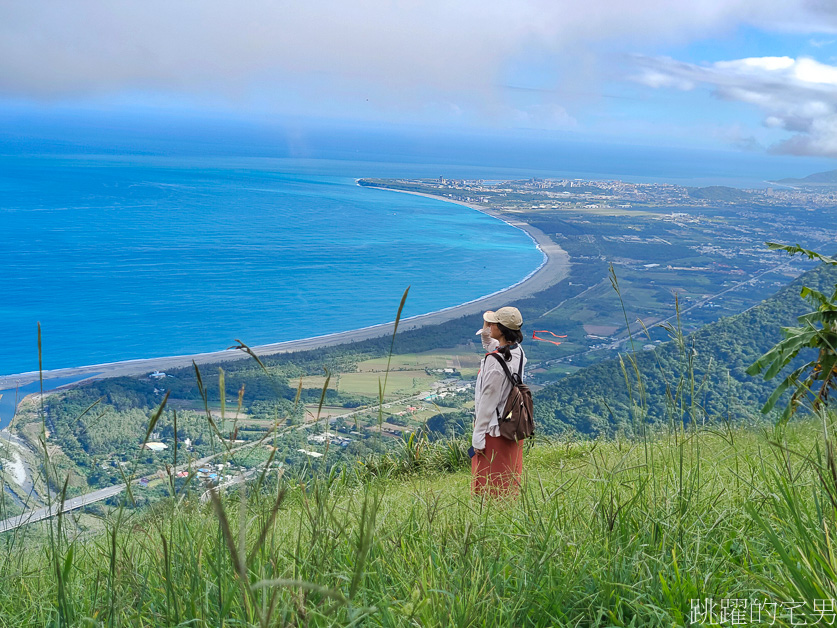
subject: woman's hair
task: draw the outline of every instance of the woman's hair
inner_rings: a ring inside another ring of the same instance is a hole
[[[497,326],[504,338],[509,343],[520,343],[523,339],[523,335],[521,330],[513,330],[499,323],[496,323]],[[511,349],[507,346],[498,347],[498,352],[502,355],[506,361],[511,361]]]

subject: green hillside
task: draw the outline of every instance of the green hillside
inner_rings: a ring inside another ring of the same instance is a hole
[[[741,202],[750,200],[754,195],[739,189],[726,186],[709,186],[697,188],[687,188],[688,194],[690,198],[710,201],[731,202]]]
[[[811,309],[800,297],[801,286],[805,285],[831,293],[837,283],[837,268],[824,265],[806,273],[765,301],[741,314],[718,320],[683,338],[676,338],[649,352],[642,348],[649,341],[642,333],[634,336],[635,355],[629,352],[623,360],[628,376],[629,385],[619,359],[610,359],[588,367],[542,389],[536,396],[537,418],[545,433],[560,433],[569,429],[585,434],[638,433],[638,420],[666,424],[672,421],[702,421],[706,418],[738,420],[755,415],[777,385],[775,381],[766,382],[745,373],[746,368],[781,338],[780,327],[795,324],[796,317]],[[634,356],[642,382],[642,390],[629,358]]]
[[[777,182],[790,185],[837,185],[837,170],[832,170],[823,172],[811,174],[803,178],[785,178]]]

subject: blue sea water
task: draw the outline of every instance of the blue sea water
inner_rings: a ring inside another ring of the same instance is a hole
[[[290,159],[140,156],[0,155],[0,227],[4,235],[0,255],[0,375],[37,370],[37,322],[42,328],[44,368],[50,369],[138,358],[186,354],[225,349],[239,339],[252,345],[298,339],[392,321],[405,288],[411,287],[403,316],[422,314],[475,299],[519,281],[538,267],[544,257],[525,233],[477,211],[446,202],[357,186],[354,178],[370,174],[370,168],[359,162],[306,162]]]

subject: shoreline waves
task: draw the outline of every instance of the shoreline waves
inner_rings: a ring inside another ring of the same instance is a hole
[[[569,256],[563,249],[540,230],[522,221],[512,219],[484,207],[431,194],[380,187],[375,189],[416,195],[461,205],[489,215],[525,232],[533,241],[544,256],[544,260],[538,268],[513,285],[476,299],[440,310],[403,319],[399,323],[399,329],[405,331],[450,320],[500,306],[512,301],[528,297],[561,281],[566,277],[569,269]],[[248,358],[247,354],[235,349],[196,354],[127,360],[108,363],[56,369],[42,372],[44,380],[60,377],[78,377],[78,383],[87,379],[137,375],[149,372],[190,366],[193,361],[198,365],[224,362]],[[260,356],[301,351],[344,344],[392,334],[394,321],[361,328],[296,340],[253,346],[252,351]],[[40,374],[36,371],[0,376],[0,390],[10,389],[38,381]]]

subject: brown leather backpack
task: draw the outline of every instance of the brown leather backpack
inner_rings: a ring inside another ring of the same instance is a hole
[[[518,372],[512,375],[505,360],[502,356],[495,352],[487,354],[494,356],[500,363],[512,387],[502,411],[497,408],[499,429],[501,436],[512,441],[520,441],[534,436],[535,429],[533,413],[533,401],[530,388],[522,382],[523,356],[521,356]]]

